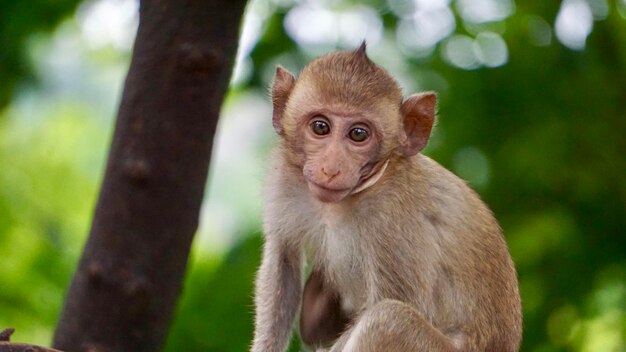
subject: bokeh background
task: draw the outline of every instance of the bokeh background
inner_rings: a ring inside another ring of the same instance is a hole
[[[438,123],[426,153],[468,181],[490,205],[500,221],[518,269],[524,308],[524,351],[626,352],[626,0],[365,0],[251,0],[245,17],[237,62],[223,108],[202,214],[183,293],[167,345],[166,351],[246,351],[252,332],[252,280],[259,261],[261,192],[264,160],[276,139],[271,128],[271,112],[267,89],[277,63],[297,72],[314,57],[336,49],[353,49],[366,38],[370,57],[397,77],[407,95],[421,90],[437,90],[440,99]],[[88,232],[137,25],[137,0],[17,0],[0,2],[0,327],[16,327],[13,340],[48,345],[68,286]],[[296,337],[291,350],[300,350]]]

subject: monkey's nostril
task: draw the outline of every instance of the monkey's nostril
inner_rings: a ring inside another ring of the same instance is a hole
[[[340,170],[331,168],[322,167],[322,173],[327,177],[330,179],[336,176],[340,173]]]

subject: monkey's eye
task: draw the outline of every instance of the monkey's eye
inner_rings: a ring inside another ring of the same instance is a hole
[[[320,135],[325,135],[329,133],[330,131],[330,126],[325,121],[319,120],[314,120],[310,125],[311,130],[316,134],[322,136]]]
[[[365,129],[364,128],[356,127],[349,131],[348,137],[352,140],[356,142],[362,142],[366,140],[369,136],[369,132]]]

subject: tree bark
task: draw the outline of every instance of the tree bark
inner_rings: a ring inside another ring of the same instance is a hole
[[[54,347],[68,352],[79,351],[157,351],[162,349],[181,288],[191,243],[197,226],[219,111],[229,81],[237,46],[240,23],[246,0],[142,0],[140,6],[140,20],[131,63],[125,85],[105,174],[88,240],[68,293],[54,339]]]

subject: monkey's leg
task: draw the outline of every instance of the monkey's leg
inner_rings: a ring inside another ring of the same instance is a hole
[[[448,337],[424,320],[416,310],[408,304],[395,300],[383,300],[364,312],[358,319],[353,327],[340,338],[332,348],[330,352],[385,352],[389,351],[400,352],[457,352],[462,350],[462,341]]]

